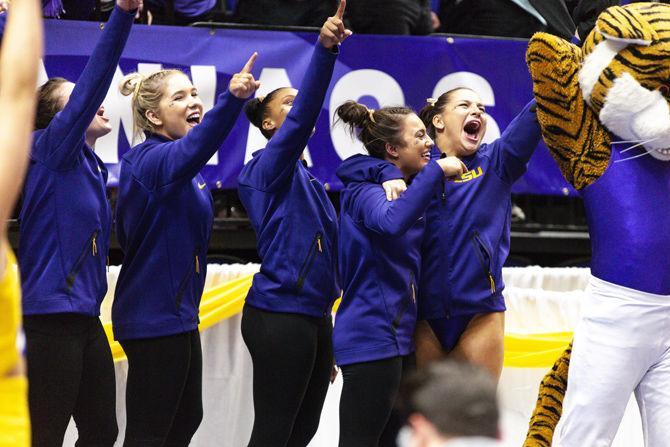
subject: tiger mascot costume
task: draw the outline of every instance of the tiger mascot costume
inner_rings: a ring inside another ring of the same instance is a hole
[[[530,40],[527,55],[543,137],[564,176],[579,192],[584,201],[592,246],[591,281],[572,344],[542,381],[538,400],[524,447],[577,447],[611,446],[631,393],[635,394],[641,414],[646,447],[670,446],[670,5],[655,3],[633,3],[609,8],[598,16],[595,27],[584,40],[581,48],[552,35],[538,33]]]

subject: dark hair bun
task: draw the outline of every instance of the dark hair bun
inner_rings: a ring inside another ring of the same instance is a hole
[[[263,98],[253,98],[246,103],[244,107],[244,112],[248,119],[252,124],[260,129],[262,128],[263,116],[264,109],[263,104]]]
[[[345,102],[336,109],[336,113],[343,122],[354,128],[364,128],[371,120],[369,109],[365,106],[354,101],[349,100]]]
[[[436,108],[434,104],[429,103],[423,107],[420,111],[418,115],[422,122],[423,122],[427,129],[432,129],[432,120],[434,116],[438,113],[438,109]]]

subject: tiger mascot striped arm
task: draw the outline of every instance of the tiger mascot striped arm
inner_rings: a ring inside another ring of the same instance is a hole
[[[536,114],[541,126],[543,138],[566,180],[578,190],[595,181],[605,170],[609,161],[611,137],[598,121],[597,116],[584,101],[578,80],[579,72],[582,61],[582,52],[580,48],[555,36],[544,33],[536,33],[530,41],[526,56],[533,81],[533,91],[537,106]],[[540,385],[537,402],[530,420],[528,434],[522,447],[551,447],[554,431],[561,415],[563,400],[567,386],[569,361],[571,352],[571,345],[556,361],[552,368],[545,376]]]
[[[536,33],[530,41],[526,57],[533,81],[533,91],[537,106],[536,113],[541,126],[543,138],[564,176],[577,190],[588,184],[608,167],[606,160],[604,167],[600,166],[602,159],[609,159],[609,142],[608,135],[597,121],[597,117],[583,101],[578,81],[579,70],[582,60],[582,53],[580,48],[555,36],[544,33]],[[522,447],[551,447],[554,430],[561,416],[563,399],[567,385],[568,368],[571,348],[568,348],[545,376],[540,385],[537,402],[530,421],[526,440]]]
[[[537,117],[541,126],[543,138],[566,180],[578,190],[592,183],[605,171],[609,163],[611,138],[609,132],[599,123],[597,115],[584,101],[578,79],[582,60],[582,52],[580,48],[558,37],[544,33],[536,33],[530,40],[526,58],[533,81],[533,91],[537,104]]]

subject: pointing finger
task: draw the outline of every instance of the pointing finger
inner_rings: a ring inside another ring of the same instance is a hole
[[[336,18],[342,19],[343,17],[346,6],[346,0],[341,0],[337,11],[335,15]]]
[[[241,73],[250,73],[252,69],[258,54],[257,52],[254,52],[244,66],[241,71]]]

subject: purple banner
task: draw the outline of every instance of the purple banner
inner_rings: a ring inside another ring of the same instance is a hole
[[[480,94],[490,116],[485,142],[495,140],[532,96],[531,82],[525,62],[526,42],[491,39],[354,35],[343,44],[330,87],[314,135],[308,144],[308,162],[313,173],[334,191],[342,187],[334,172],[342,159],[363,150],[360,143],[351,139],[340,125],[333,126],[332,110],[347,99],[359,100],[372,107],[391,105],[407,105],[419,110],[426,100],[456,86],[468,86]],[[104,105],[115,131],[97,141],[96,151],[110,168],[109,186],[115,186],[118,181],[118,160],[132,145],[132,117],[129,98],[118,94],[118,84],[124,74],[136,71],[150,72],[160,68],[179,68],[191,76],[208,110],[212,106],[217,95],[226,89],[231,75],[240,69],[253,51],[260,53],[253,73],[263,84],[257,94],[262,95],[280,86],[299,86],[316,38],[316,34],[239,30],[217,30],[153,26],[134,26]],[[75,81],[92,51],[101,31],[100,24],[88,22],[47,21],[43,81],[48,77],[60,76]],[[211,188],[236,189],[238,172],[252,152],[265,146],[266,141],[242,114],[225,143],[202,172]],[[515,184],[515,193],[563,195],[574,193],[564,180],[544,146],[540,145],[532,158],[527,174]]]

